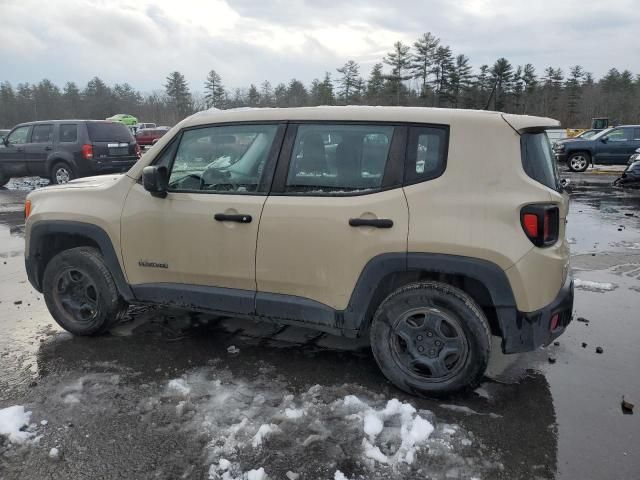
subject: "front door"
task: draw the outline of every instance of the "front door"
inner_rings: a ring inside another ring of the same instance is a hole
[[[302,316],[303,309],[278,310],[284,304],[296,305],[297,301],[317,306],[316,311],[328,307],[334,310],[345,310],[357,281],[367,262],[380,254],[394,252],[402,259],[407,247],[408,221],[407,203],[401,187],[401,173],[406,127],[380,124],[317,124],[293,125],[295,140],[283,149],[273,190],[265,205],[261,221],[256,262],[257,289],[256,311],[260,316]],[[320,319],[308,314],[298,319],[313,323],[322,323]]]
[[[596,163],[611,164],[626,164],[629,157],[635,151],[633,140],[634,134],[633,127],[620,127],[614,129],[610,132],[598,140],[596,154]]]
[[[54,126],[51,124],[34,124],[32,131],[30,141],[25,144],[25,157],[28,173],[31,175],[47,176],[45,168],[47,158],[51,152],[53,147],[53,140]]]
[[[122,216],[122,252],[127,276],[136,296],[144,300],[175,303],[188,307],[202,307],[240,313],[253,313],[255,291],[255,258],[258,227],[285,127],[277,124],[245,124],[187,129],[170,144],[154,163],[169,168],[169,192],[165,198],[153,197],[139,184],[134,185],[127,197]]]
[[[32,126],[22,126],[14,129],[7,137],[8,144],[0,147],[0,168],[3,174],[7,177],[23,176],[27,175],[27,169],[25,163],[25,145],[28,140]]]

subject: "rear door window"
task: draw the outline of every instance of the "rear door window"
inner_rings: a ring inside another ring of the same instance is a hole
[[[59,128],[59,132],[60,142],[69,143],[73,143],[77,142],[77,124],[61,124]]]
[[[540,183],[554,190],[558,190],[559,186],[558,177],[557,164],[554,158],[550,142],[545,132],[538,133],[524,133],[521,137],[521,158],[523,167],[528,176]]]
[[[441,175],[445,171],[448,148],[448,129],[445,127],[426,127],[411,127],[409,133],[405,172],[405,185],[416,183],[433,179]]]
[[[31,138],[31,143],[48,143],[52,142],[53,138],[53,125],[50,124],[46,125],[34,125]]]
[[[134,140],[130,130],[124,125],[120,123],[104,122],[87,122],[87,128],[89,137],[92,142],[120,142],[124,143],[133,142]]]
[[[395,127],[386,125],[318,124],[303,124],[298,127],[289,165],[285,192],[290,193],[325,194],[375,191],[381,189]]]

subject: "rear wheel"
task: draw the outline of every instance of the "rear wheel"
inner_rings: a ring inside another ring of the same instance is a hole
[[[50,180],[54,184],[66,184],[71,180],[75,178],[74,172],[70,165],[65,162],[56,162],[53,166],[51,170]]]
[[[66,330],[76,335],[96,335],[104,332],[112,325],[122,320],[127,310],[127,304],[118,293],[115,283],[98,250],[90,247],[77,247],[59,253],[48,263],[43,276],[43,292],[48,309],[58,324]]]
[[[485,316],[477,304],[464,292],[449,285],[437,282],[421,282],[405,286],[391,294],[377,310],[371,328],[371,343],[374,356],[384,375],[399,388],[409,393],[426,396],[443,396],[475,386],[481,379],[486,369],[491,351],[490,329]]]
[[[571,171],[576,172],[582,172],[586,171],[588,167],[590,162],[590,157],[588,153],[582,152],[578,152],[571,155],[568,160],[568,166]]]

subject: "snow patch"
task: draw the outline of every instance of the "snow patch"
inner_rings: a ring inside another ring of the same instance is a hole
[[[249,474],[258,479],[264,478],[275,460],[272,453],[275,449],[286,452],[287,465],[282,465],[282,459],[272,465],[276,469],[291,468],[285,479],[308,478],[331,478],[342,461],[356,462],[365,472],[355,476],[365,478],[382,477],[392,479],[406,478],[410,472],[439,478],[452,468],[456,468],[463,478],[485,473],[495,465],[483,459],[476,448],[463,450],[473,458],[465,458],[456,450],[462,439],[470,438],[461,427],[438,423],[430,411],[417,409],[410,403],[395,398],[387,399],[356,385],[328,386],[314,385],[307,390],[294,394],[290,392],[287,384],[259,368],[255,377],[248,379],[236,376],[227,370],[203,368],[168,382],[160,405],[171,413],[184,399],[183,392],[189,391],[189,415],[180,415],[182,428],[189,434],[196,434],[205,438],[204,457],[209,466],[209,478],[213,480],[249,480]],[[326,454],[310,456],[308,447],[312,446]]]
[[[60,453],[59,449],[54,447],[55,448],[51,448],[48,455],[50,459],[57,460],[60,458]]]
[[[574,279],[574,284],[575,288],[578,288],[591,291],[611,291],[618,287],[612,283],[604,282],[597,282],[585,280],[578,279]]]
[[[16,405],[0,409],[0,435],[6,436],[10,443],[22,444],[30,440],[34,437],[35,433],[24,430],[29,424],[32,413],[31,411],[25,411],[24,406]]]

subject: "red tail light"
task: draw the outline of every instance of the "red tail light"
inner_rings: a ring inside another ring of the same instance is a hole
[[[541,247],[546,247],[556,243],[559,235],[559,209],[554,205],[529,205],[522,208],[521,213],[521,222],[524,232],[534,245]]]
[[[84,144],[82,147],[81,151],[82,157],[83,159],[88,160],[93,159],[93,146],[90,144]]]
[[[139,158],[141,157],[141,149],[140,145],[136,143],[135,146],[135,153],[138,159]]]

